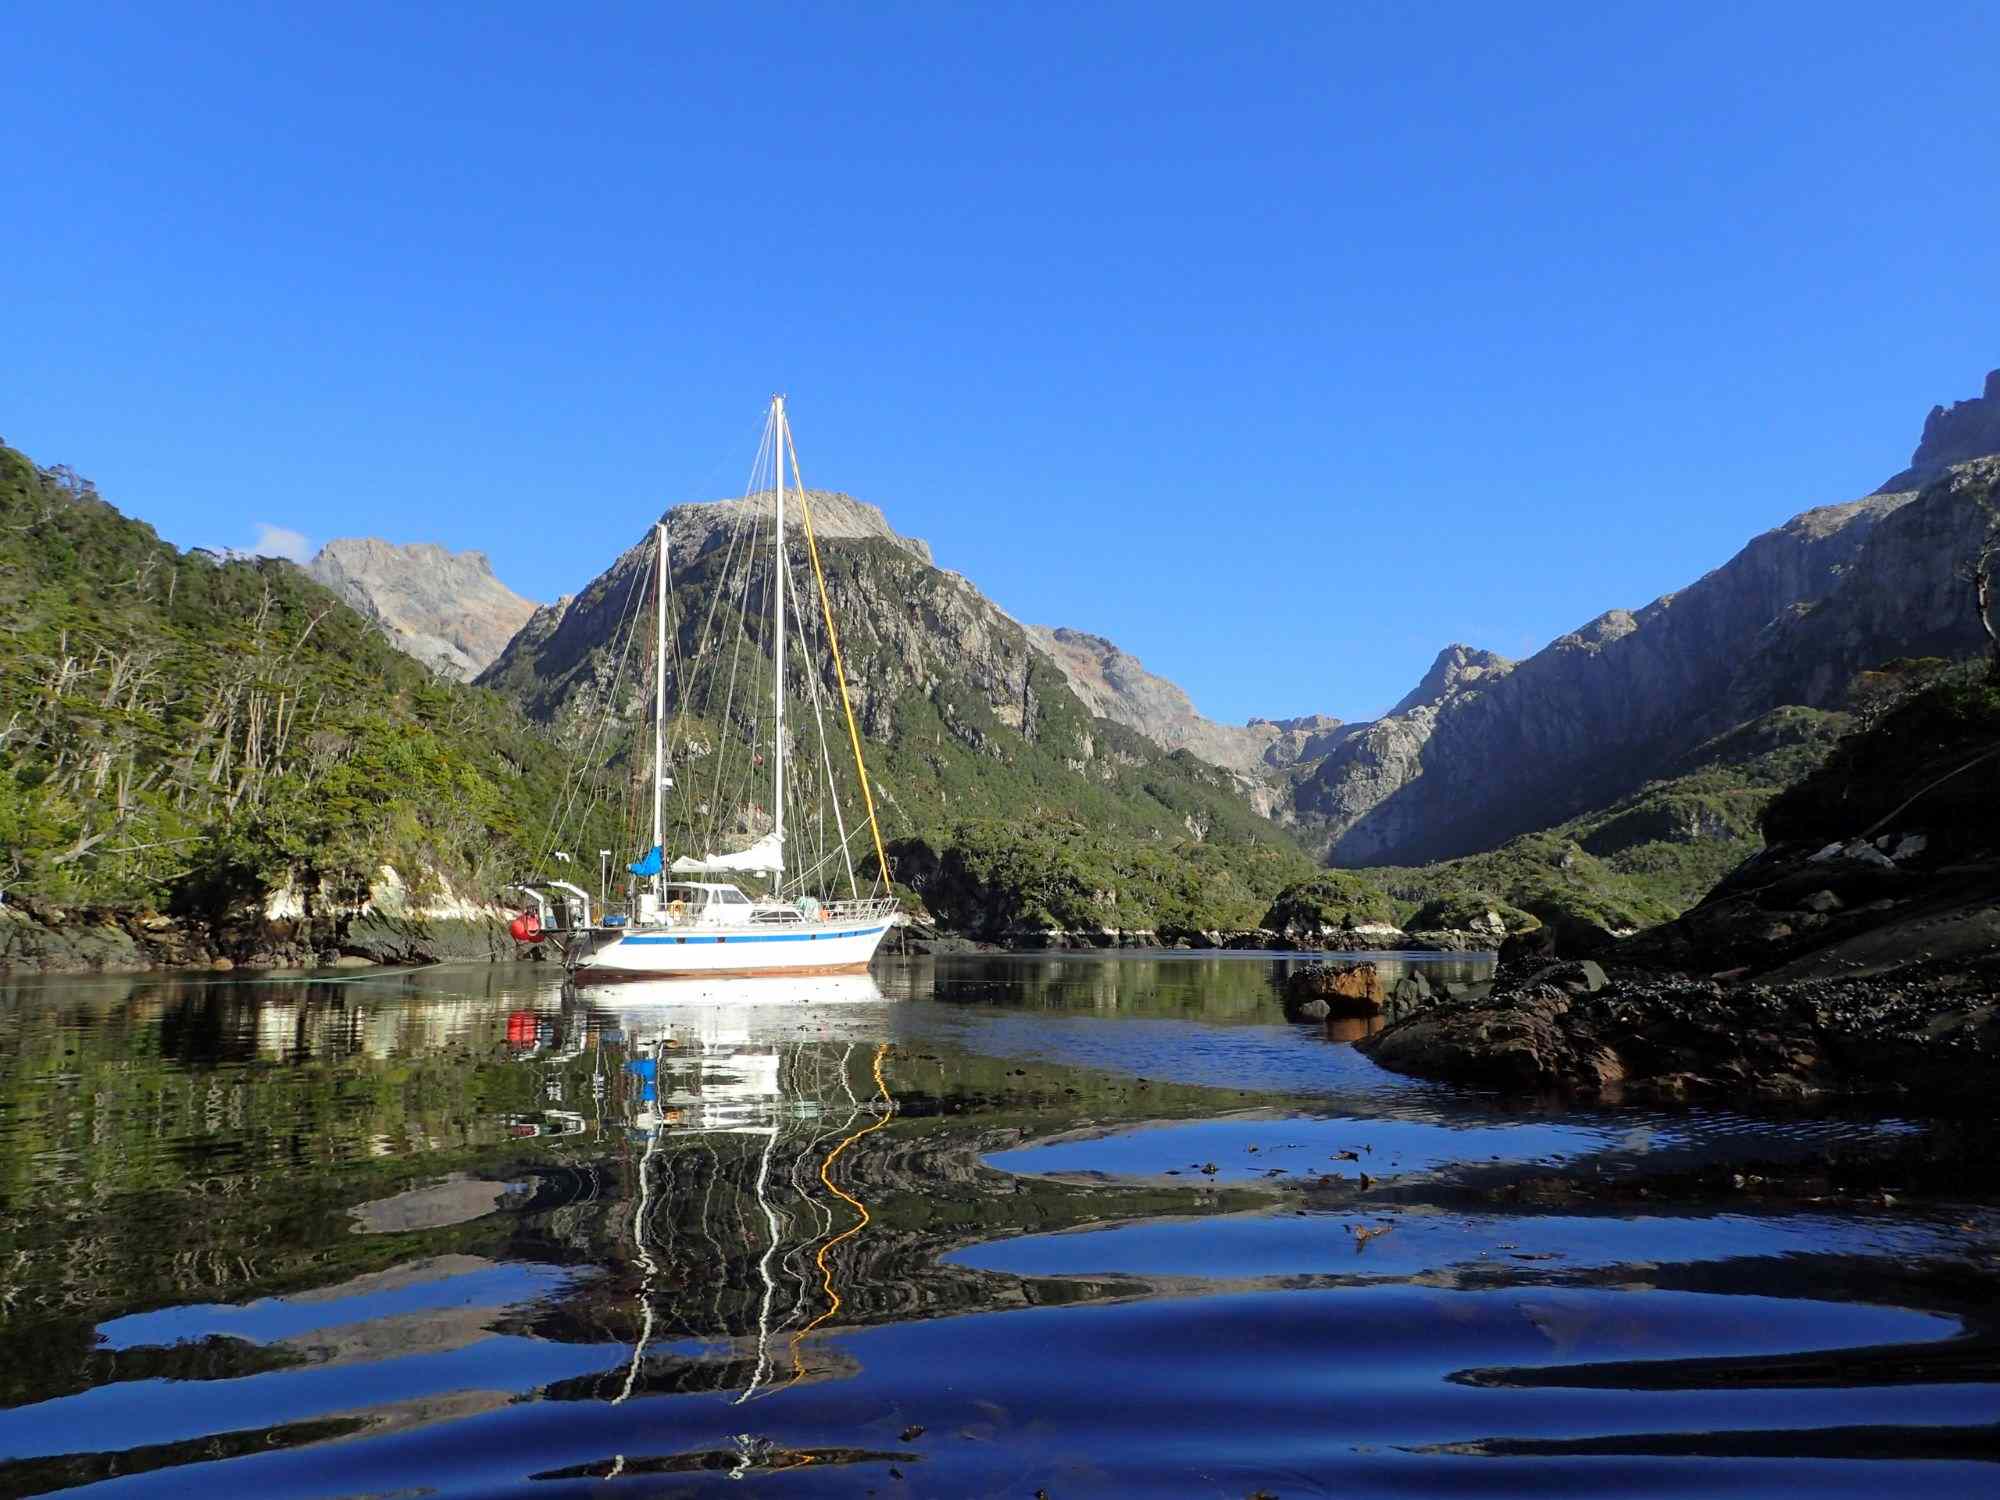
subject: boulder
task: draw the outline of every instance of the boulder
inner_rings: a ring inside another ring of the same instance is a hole
[[[1553,959],[1556,954],[1556,934],[1553,927],[1543,926],[1509,935],[1501,944],[1498,953],[1500,968],[1511,969],[1526,966],[1538,960]]]
[[[1604,988],[1608,981],[1604,970],[1596,961],[1585,959],[1552,964],[1536,971],[1525,982],[1532,986],[1549,986],[1573,995],[1583,995],[1593,993]]]
[[[1370,961],[1345,964],[1311,964],[1288,975],[1284,994],[1287,1015],[1296,1017],[1303,1014],[1303,1007],[1315,1001],[1323,1002],[1327,1009],[1314,1019],[1330,1015],[1376,1015],[1383,1010],[1386,1000],[1384,985],[1378,966]]]

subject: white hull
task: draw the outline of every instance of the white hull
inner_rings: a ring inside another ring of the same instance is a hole
[[[809,1005],[820,1011],[844,1009],[856,1016],[874,1015],[874,1008],[893,1004],[870,974],[813,977],[806,983],[796,976],[647,979],[633,977],[602,985],[579,984],[572,993],[586,1006],[618,1014],[621,1026],[650,1034],[653,1028],[707,1046],[796,1042],[800,1006]],[[879,1040],[879,1023],[862,1023],[865,1039]]]
[[[574,973],[580,982],[597,983],[611,980],[864,973],[891,924],[885,917],[866,920],[789,925],[769,924],[694,928],[669,926],[594,933],[573,961]]]

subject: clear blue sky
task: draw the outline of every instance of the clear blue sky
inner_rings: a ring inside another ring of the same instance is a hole
[[[249,545],[263,526],[484,548],[513,587],[545,599],[592,577],[665,503],[740,493],[768,393],[789,391],[808,481],[867,497],[1022,619],[1100,630],[1180,682],[1214,716],[1379,712],[1453,639],[1520,655],[1597,614],[1685,584],[1797,509],[1862,494],[1903,464],[1930,404],[1971,395],[2000,356],[2000,14],[1992,5],[1452,6],[175,6],[11,5],[0,175],[0,436],[45,463],[69,462],[175,542]]]

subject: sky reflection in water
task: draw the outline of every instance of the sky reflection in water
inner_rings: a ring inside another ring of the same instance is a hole
[[[903,961],[813,1007],[785,984],[568,995],[541,969],[438,969],[392,976],[84,980],[10,985],[0,1059],[0,1494],[103,1485],[107,1493],[438,1494],[728,1493],[732,1474],[801,1494],[1423,1494],[1636,1489],[1659,1495],[1980,1491],[1994,1481],[1993,1358],[1984,1352],[1999,1236],[1987,1210],[1869,1211],[1648,1202],[1644,1213],[1503,1204],[1492,1189],[1527,1169],[1611,1180],[1635,1169],[1811,1152],[1904,1124],[1530,1108],[1385,1075],[1327,1028],[1284,1024],[1275,1000],[1283,959],[1079,957]]]

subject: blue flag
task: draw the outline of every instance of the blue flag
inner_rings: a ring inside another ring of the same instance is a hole
[[[636,876],[652,876],[660,874],[664,868],[662,847],[656,845],[639,860],[628,865],[629,872]]]

